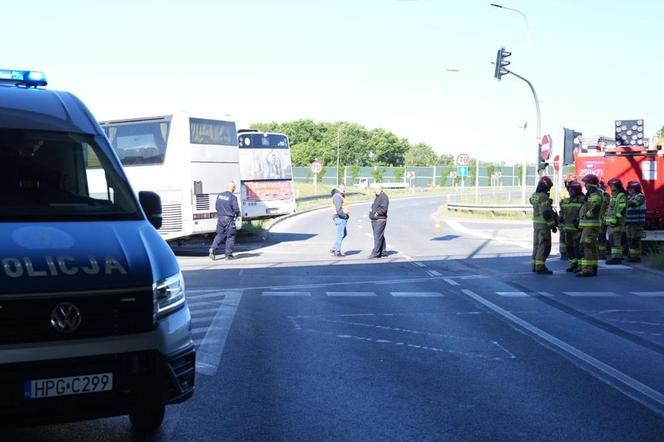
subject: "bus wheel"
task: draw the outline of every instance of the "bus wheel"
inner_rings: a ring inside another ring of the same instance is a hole
[[[165,415],[165,406],[162,404],[143,404],[143,406],[137,408],[129,414],[130,421],[135,431],[139,433],[147,434],[156,432],[160,427]]]

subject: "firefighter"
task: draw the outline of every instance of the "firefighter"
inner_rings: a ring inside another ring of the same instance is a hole
[[[566,260],[568,259],[566,247],[565,235],[565,231],[562,227],[559,230],[559,251],[561,260]],[[573,181],[571,174],[568,174],[564,180],[564,186],[567,191],[569,197],[569,191],[568,187],[569,183]],[[563,198],[560,202],[561,212],[562,216],[562,205],[570,198]],[[562,226],[562,221],[560,222],[561,226]]]
[[[533,216],[534,230],[532,260],[532,270],[538,274],[544,274],[549,275],[554,273],[547,268],[545,264],[551,250],[551,232],[557,233],[557,214],[552,207],[552,201],[549,195],[550,190],[553,186],[552,180],[547,176],[542,176],[537,185],[536,192],[531,196],[530,201],[533,207]]]
[[[585,201],[581,184],[577,181],[573,181],[566,185],[570,196],[561,202],[561,213],[560,222],[562,227],[560,230],[565,232],[564,238],[570,266],[565,270],[568,272],[576,272],[579,268],[580,249],[579,246],[580,235],[579,230],[579,212]]]
[[[628,257],[628,262],[640,262],[641,248],[641,240],[646,218],[646,199],[642,191],[641,184],[637,181],[630,181],[627,186],[628,195],[627,198],[626,221],[627,244],[629,248]]]
[[[622,263],[623,249],[623,234],[625,230],[626,212],[626,204],[627,200],[624,187],[619,178],[613,178],[608,181],[608,186],[610,187],[612,196],[604,218],[607,225],[607,232],[609,237],[610,251],[610,259],[607,259],[606,264],[613,265]]]
[[[598,243],[599,259],[606,260],[609,251],[608,247],[607,236],[607,226],[604,217],[610,201],[610,195],[606,188],[604,180],[599,180],[599,189],[601,193],[602,199],[602,205],[600,213],[600,228],[599,232]]]
[[[602,205],[602,195],[599,190],[599,179],[593,174],[588,174],[583,179],[586,189],[585,201],[581,207],[579,213],[579,227],[581,230],[580,245],[583,251],[583,256],[580,260],[580,270],[576,275],[588,277],[597,275],[598,267],[598,245],[597,241],[600,228],[600,213]]]

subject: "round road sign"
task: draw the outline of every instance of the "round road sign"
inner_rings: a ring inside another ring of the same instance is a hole
[[[323,165],[322,161],[316,160],[311,163],[310,168],[311,172],[315,174],[319,174],[322,171]]]
[[[408,171],[406,175],[407,179],[414,179],[416,177],[416,173],[413,171]]]
[[[466,166],[470,165],[470,157],[468,154],[462,153],[463,154],[459,154],[456,158],[456,166]]]

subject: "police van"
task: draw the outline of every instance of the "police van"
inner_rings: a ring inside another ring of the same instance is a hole
[[[157,232],[161,224],[161,203],[157,194],[145,191],[135,195],[106,136],[84,104],[71,94],[43,89],[47,81],[41,72],[0,69],[0,427],[9,424],[54,423],[128,414],[135,430],[146,432],[158,429],[163,419],[166,405],[187,401],[194,393],[195,351],[191,336],[190,313],[186,303],[184,281],[174,254]]]

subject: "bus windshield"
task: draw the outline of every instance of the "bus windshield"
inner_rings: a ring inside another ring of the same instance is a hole
[[[142,219],[129,185],[110,162],[94,137],[77,134],[1,129],[0,134],[0,220],[12,222],[24,221],[117,220]]]
[[[104,129],[114,149],[124,166],[163,164],[165,156],[170,126],[170,119],[165,118],[161,119],[126,122],[108,123],[103,124]]]
[[[251,134],[240,134],[239,138],[241,174],[241,180],[246,181],[269,180],[288,180],[292,179],[292,168],[290,152],[288,140],[286,136],[281,134],[277,134],[249,133]]]

